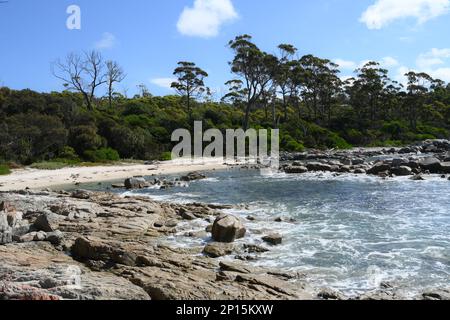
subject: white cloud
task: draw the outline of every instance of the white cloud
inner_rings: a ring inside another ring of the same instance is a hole
[[[399,65],[399,63],[395,58],[391,57],[387,56],[389,57],[385,57],[380,61],[380,65],[384,68],[390,68],[395,67]]]
[[[417,62],[417,66],[420,68],[424,69],[428,69],[445,63],[444,59],[450,58],[450,48],[440,49],[434,48],[427,52],[422,54],[418,57]]]
[[[167,89],[171,89],[171,84],[177,80],[174,78],[153,78],[155,79],[150,79],[150,82],[155,85],[162,88]]]
[[[334,61],[341,69],[348,70],[352,70],[352,71],[356,69],[357,67],[357,63],[353,62],[355,61],[351,61],[340,59],[335,59]]]
[[[358,62],[340,59],[334,59],[334,62],[339,65],[340,69],[343,70],[350,70],[354,71],[355,69],[364,67],[366,64],[372,61],[377,61],[379,62],[381,67],[389,69],[395,67],[399,65],[399,63],[395,58],[388,56],[386,57],[385,57],[380,60],[365,60]]]
[[[432,19],[445,14],[450,10],[450,0],[376,0],[376,2],[367,9],[362,15],[359,22],[365,23],[369,29],[380,29],[399,19],[408,18],[416,18],[419,24],[424,23]]]
[[[232,0],[195,0],[193,7],[185,7],[181,14],[177,24],[177,28],[180,33],[187,36],[193,36],[207,38],[214,37],[218,35],[221,27],[224,23],[231,22],[238,18],[238,15],[231,1]]]
[[[99,50],[104,49],[109,49],[115,46],[117,42],[117,41],[116,37],[112,34],[108,32],[103,33],[103,34],[101,39],[95,43],[95,48]]]
[[[444,48],[442,49],[434,48],[429,51],[425,53],[420,54],[416,60],[416,64],[419,70],[427,73],[434,78],[442,80],[450,83],[450,67],[445,65],[450,62],[450,48]]]
[[[450,68],[448,67],[444,68],[439,68],[434,70],[430,70],[429,73],[433,78],[442,80],[448,83],[450,83]]]
[[[413,71],[415,71],[405,66],[400,66],[397,70],[396,74],[393,79],[406,87],[408,82],[408,80],[406,76],[405,76],[408,72]]]

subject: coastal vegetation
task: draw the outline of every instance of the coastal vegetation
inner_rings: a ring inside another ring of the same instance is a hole
[[[10,174],[10,168],[6,165],[4,165],[0,164],[0,175],[5,175]]]
[[[450,85],[423,73],[410,72],[406,74],[406,84],[389,79],[388,71],[374,60],[355,70],[354,78],[346,79],[340,77],[339,66],[331,61],[311,55],[301,55],[293,45],[283,44],[276,49],[277,53],[266,53],[257,46],[250,35],[242,35],[229,42],[229,50],[233,55],[230,62],[231,71],[234,77],[225,84],[230,90],[222,97],[217,97],[207,86],[209,75],[193,62],[179,62],[174,72],[176,80],[172,85],[177,95],[153,96],[144,84],[139,86],[139,93],[132,97],[117,91],[116,86],[125,79],[126,74],[117,62],[104,60],[100,53],[70,54],[66,59],[53,64],[53,74],[62,81],[65,89],[61,92],[39,93],[28,89],[18,91],[3,86],[0,90],[0,163],[12,162],[27,165],[45,161],[50,167],[87,162],[108,162],[123,159],[168,159],[172,148],[171,133],[178,128],[192,129],[194,121],[203,121],[204,129],[280,128],[282,150],[296,152],[309,148],[328,148],[343,149],[355,146],[398,146],[432,138],[448,138],[450,127]],[[7,166],[1,165],[0,174],[8,173]]]

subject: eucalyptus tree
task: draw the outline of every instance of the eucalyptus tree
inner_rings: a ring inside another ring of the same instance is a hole
[[[177,81],[172,83],[171,87],[175,89],[179,95],[185,98],[187,111],[190,119],[192,119],[192,110],[191,105],[192,99],[196,99],[202,95],[206,92],[209,92],[209,89],[205,86],[204,79],[208,77],[208,73],[196,66],[196,64],[192,62],[187,62],[183,61],[178,63],[178,67],[175,69],[173,74],[177,77]]]
[[[382,68],[378,62],[370,61],[360,68],[356,70],[357,74],[357,79],[354,85],[360,92],[358,99],[354,101],[356,107],[359,108],[364,119],[370,123],[379,119],[379,114],[383,107],[382,103],[386,92],[386,87],[390,81],[387,70]]]
[[[55,77],[63,81],[67,90],[74,91],[81,93],[89,110],[94,110],[94,105],[95,93],[98,88],[106,83],[107,83],[107,77],[104,71],[104,64],[103,59],[100,53],[96,51],[90,51],[83,54],[72,53],[68,55],[64,61],[58,60],[52,66],[52,72]]]
[[[436,86],[436,81],[431,76],[426,73],[418,73],[411,71],[404,75],[408,78],[407,87],[407,91],[408,95],[406,101],[406,108],[408,112],[408,116],[411,128],[416,129],[417,127],[417,121],[419,117],[421,110],[424,106],[427,101],[428,95]]]
[[[113,61],[107,61],[106,64],[106,70],[107,68],[106,76],[106,80],[108,88],[108,98],[109,106],[111,109],[112,105],[112,102],[114,94],[114,84],[122,82],[125,78],[126,76],[123,70],[117,62]]]
[[[234,57],[230,64],[232,73],[233,73],[238,77],[242,84],[242,89],[245,94],[243,101],[245,105],[245,114],[243,122],[243,127],[246,131],[249,127],[250,115],[255,106],[262,96],[265,90],[272,79],[272,77],[268,71],[268,62],[273,60],[268,55],[260,50],[252,41],[252,37],[248,35],[241,35],[232,40],[228,44],[229,48],[234,52]]]
[[[338,75],[339,73],[338,66],[329,60],[316,57],[312,55],[306,55],[301,58],[300,61],[302,76],[302,98],[312,118],[312,120],[322,122],[330,120],[334,103],[334,99],[340,91],[342,83]]]
[[[292,78],[293,67],[296,67],[293,59],[298,49],[292,45],[288,44],[280,44],[278,48],[280,52],[280,56],[278,60],[278,68],[275,77],[275,82],[279,89],[278,93],[280,93],[282,98],[283,110],[284,116],[283,121],[287,121],[288,115],[288,100],[292,97],[293,89],[291,80]]]

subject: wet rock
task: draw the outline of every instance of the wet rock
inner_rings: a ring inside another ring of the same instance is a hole
[[[72,198],[86,200],[90,199],[91,195],[91,192],[84,190],[77,190],[73,192],[72,192],[71,196]]]
[[[422,298],[425,300],[442,301],[449,301],[450,299],[450,290],[448,289],[441,289],[439,290],[434,290],[425,292],[422,294]]]
[[[147,181],[143,178],[138,178],[132,177],[134,178],[129,178],[125,180],[124,184],[126,189],[130,189],[128,190],[135,189],[142,189],[148,187],[148,185]]]
[[[419,164],[422,169],[425,170],[429,171],[431,173],[439,173],[441,170],[441,164],[440,160],[434,157],[429,157],[419,161]]]
[[[309,162],[306,167],[310,171],[315,171],[313,172],[322,171],[327,172],[332,171],[332,166],[318,162]]]
[[[244,246],[244,250],[248,253],[264,253],[270,251],[270,250],[264,247],[263,247],[256,245],[245,244]]]
[[[399,166],[401,167],[396,167],[391,169],[391,173],[397,176],[408,176],[412,174],[412,169],[410,167],[404,166]]]
[[[190,221],[197,219],[197,218],[193,213],[189,212],[186,210],[182,209],[180,213],[181,213],[182,218],[186,220],[192,220]]]
[[[340,167],[338,172],[343,173],[348,173],[352,170],[351,169],[350,165],[345,165],[341,167]]]
[[[187,175],[180,178],[180,180],[184,182],[188,182],[200,180],[206,179],[206,176],[197,172],[192,172]]]
[[[325,300],[345,300],[345,296],[339,292],[331,289],[323,289],[317,294],[318,298]]]
[[[214,242],[216,243],[210,243],[206,245],[203,251],[204,254],[212,258],[217,258],[233,254],[234,250],[234,246],[230,244],[224,243],[220,243]]]
[[[215,221],[213,225],[212,233],[212,237],[215,241],[229,243],[233,242],[237,239],[243,238],[246,234],[246,230],[240,219],[231,215],[227,215],[221,214]]]
[[[366,170],[362,169],[355,169],[354,172],[356,174],[366,174]]]
[[[441,171],[444,173],[448,173],[446,174],[450,173],[450,162],[444,162],[440,163]]]
[[[371,167],[367,172],[367,174],[374,175],[379,175],[379,174],[390,170],[391,166],[389,164],[382,162],[381,162]]]
[[[307,173],[309,169],[303,166],[289,166],[285,168],[285,172],[289,174],[300,174]]]
[[[427,180],[421,175],[416,175],[410,178],[410,179],[414,181],[422,181]]]
[[[273,233],[263,237],[262,239],[263,241],[272,245],[278,245],[282,244],[283,239],[281,235],[277,233]]]

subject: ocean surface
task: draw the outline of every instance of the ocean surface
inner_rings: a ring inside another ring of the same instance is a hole
[[[450,181],[436,176],[428,177],[426,181],[413,181],[406,178],[384,179],[362,175],[344,175],[337,177],[330,173],[297,175],[275,174],[268,176],[261,175],[258,170],[234,170],[208,173],[208,179],[190,183],[189,187],[184,187],[162,190],[153,188],[125,193],[130,194],[144,194],[156,200],[184,203],[198,202],[231,205],[239,205],[239,209],[226,211],[242,217],[248,230],[247,237],[239,242],[265,245],[261,241],[262,236],[271,232],[278,232],[284,236],[283,244],[272,248],[252,264],[305,273],[314,287],[331,287],[349,295],[355,295],[378,289],[382,283],[389,283],[411,297],[428,288],[450,287]],[[197,220],[193,226],[191,222],[182,225],[177,235],[166,239],[169,244],[181,246],[203,246],[210,238],[190,238],[185,236],[186,231],[202,231],[209,223]],[[287,221],[292,218],[295,222],[273,222],[278,216]],[[257,218],[253,223],[245,219],[248,215]]]

